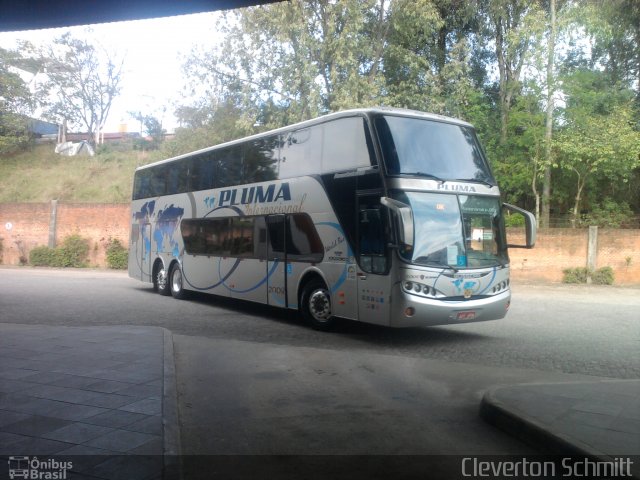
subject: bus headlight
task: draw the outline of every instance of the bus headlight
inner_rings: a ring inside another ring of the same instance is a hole
[[[402,284],[403,290],[407,293],[415,295],[434,297],[437,295],[436,290],[432,287],[417,282],[407,281]]]

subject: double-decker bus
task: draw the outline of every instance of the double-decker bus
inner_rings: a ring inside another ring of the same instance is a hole
[[[472,125],[452,118],[401,109],[373,108],[340,112],[140,167],[135,171],[128,275],[150,283],[158,293],[181,299],[191,290],[297,310],[314,328],[328,329],[340,318],[396,327],[449,324],[504,318],[510,303],[508,247],[534,247],[536,231],[535,217],[529,212],[501,202],[499,190]],[[523,245],[507,245],[503,212],[507,209],[523,216],[527,239]]]

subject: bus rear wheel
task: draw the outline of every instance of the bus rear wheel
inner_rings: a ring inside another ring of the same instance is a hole
[[[300,306],[303,319],[309,323],[314,329],[321,330],[329,330],[335,326],[336,320],[332,313],[330,293],[323,281],[315,279],[305,285],[302,293]]]
[[[166,296],[170,295],[170,288],[167,273],[163,265],[159,265],[155,270],[155,273],[153,277],[153,282],[154,290],[161,295]]]
[[[169,282],[171,295],[176,299],[184,299],[187,293],[184,289],[183,284],[183,277],[181,269],[179,263],[174,263],[171,268],[169,276]]]

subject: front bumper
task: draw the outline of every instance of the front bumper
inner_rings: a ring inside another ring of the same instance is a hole
[[[508,288],[498,294],[479,298],[460,299],[456,298],[449,300],[445,298],[434,299],[430,298],[424,298],[406,293],[397,286],[392,297],[399,300],[393,302],[391,306],[390,326],[395,327],[428,326],[466,323],[499,319],[504,318],[510,305],[511,293]]]

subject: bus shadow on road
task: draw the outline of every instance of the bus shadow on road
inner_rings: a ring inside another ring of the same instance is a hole
[[[281,328],[290,328],[293,332],[303,328],[311,341],[326,345],[327,339],[336,344],[356,342],[371,346],[382,347],[439,346],[450,344],[492,340],[492,336],[463,330],[465,324],[453,326],[436,326],[395,328],[342,319],[329,332],[317,331],[303,321],[296,310],[285,310],[281,308],[230,298],[195,292],[190,292],[189,301],[215,308],[222,308],[241,315],[253,317],[262,322],[274,322]]]

